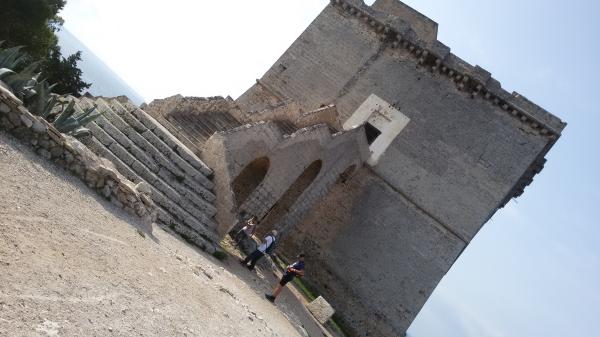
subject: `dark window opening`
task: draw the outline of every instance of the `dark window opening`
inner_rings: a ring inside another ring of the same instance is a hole
[[[368,144],[371,145],[375,140],[381,133],[381,131],[371,124],[367,122],[365,125],[365,132]]]

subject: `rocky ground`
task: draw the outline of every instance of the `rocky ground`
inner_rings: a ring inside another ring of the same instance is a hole
[[[264,299],[263,293],[270,290],[276,281],[270,270],[251,272],[243,268],[232,255],[224,263],[197,250],[176,236],[155,225],[145,226],[139,219],[124,212],[92,192],[81,182],[53,164],[43,160],[12,138],[0,131],[0,336],[307,336],[322,336],[321,331],[294,295],[287,291],[276,306]]]

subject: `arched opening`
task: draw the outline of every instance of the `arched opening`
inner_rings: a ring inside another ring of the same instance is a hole
[[[355,170],[356,166],[355,164],[352,164],[343,171],[339,176],[336,182],[336,183],[341,184],[343,184],[351,177]]]
[[[238,207],[242,205],[250,195],[259,185],[263,180],[267,173],[270,165],[270,160],[266,157],[261,157],[253,161],[246,166],[233,181],[232,188],[235,198],[236,206]]]
[[[278,223],[286,214],[303,192],[308,188],[318,175],[322,166],[322,160],[316,160],[309,165],[296,179],[290,186],[283,195],[273,206],[260,222],[257,233],[262,236],[275,227]]]

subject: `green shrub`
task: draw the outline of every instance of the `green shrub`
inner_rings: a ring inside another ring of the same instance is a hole
[[[42,73],[36,71],[40,66],[40,62],[34,62],[26,66],[20,72],[16,72],[12,69],[19,66],[28,59],[21,52],[21,47],[12,47],[14,48],[4,49],[0,48],[0,78],[18,98],[24,101],[25,105],[32,114],[40,116],[53,124],[58,131],[72,135],[76,137],[81,137],[89,135],[90,131],[84,127],[88,123],[99,117],[101,113],[92,114],[97,110],[95,106],[84,111],[73,101],[65,102],[59,100],[58,95],[51,92],[57,84],[50,84],[45,80],[38,81]],[[0,46],[4,43],[0,40]]]

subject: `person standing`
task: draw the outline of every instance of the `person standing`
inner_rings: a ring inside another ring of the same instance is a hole
[[[266,253],[270,253],[273,249],[276,242],[277,230],[272,230],[270,234],[269,234],[263,238],[263,242],[258,246],[256,250],[255,250],[244,259],[239,262],[244,265],[250,270],[253,270],[257,261]],[[251,263],[248,265],[249,261]]]
[[[286,267],[286,270],[272,294],[265,294],[265,296],[270,302],[274,302],[277,297],[281,292],[288,282],[292,281],[296,277],[300,277],[304,276],[304,272],[305,266],[304,261],[305,255],[302,253],[297,256],[297,261]]]
[[[247,220],[246,224],[242,229],[237,232],[234,238],[235,243],[234,247],[235,246],[239,245],[242,240],[246,238],[252,237],[253,234],[256,228],[258,221],[257,217],[256,216],[252,216],[251,218]]]

